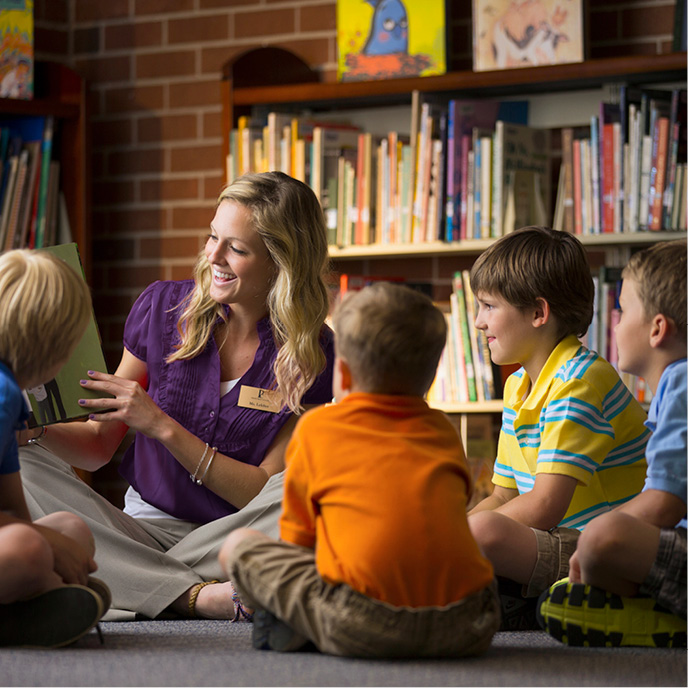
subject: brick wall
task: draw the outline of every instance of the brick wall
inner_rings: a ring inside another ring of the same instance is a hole
[[[213,212],[214,203],[223,181],[223,157],[221,131],[220,81],[223,64],[238,53],[263,45],[276,45],[293,50],[331,81],[336,79],[336,2],[319,0],[35,0],[35,44],[37,57],[67,62],[87,79],[92,120],[91,147],[93,177],[93,280],[95,307],[111,372],[116,367],[121,351],[122,328],[129,307],[142,288],[155,279],[188,278]],[[589,0],[590,57],[671,52],[674,0]],[[467,0],[453,0],[450,23],[451,67],[466,70],[471,64],[471,3]],[[437,277],[447,270],[442,260],[425,262],[427,274],[418,277]],[[419,268],[418,264],[395,260],[394,271]]]

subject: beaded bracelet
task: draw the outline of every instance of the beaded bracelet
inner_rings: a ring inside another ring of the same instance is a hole
[[[27,444],[33,445],[37,445],[40,439],[41,439],[47,435],[47,426],[43,425],[39,434],[27,440]]]
[[[205,469],[203,473],[200,477],[195,480],[195,483],[199,486],[203,484],[203,480],[204,480],[209,470],[217,451],[217,447],[213,447],[212,452]]]
[[[196,482],[198,472],[201,467],[209,449],[209,445],[206,441],[205,445],[205,449],[197,467],[193,474],[189,474],[190,479],[192,482]]]

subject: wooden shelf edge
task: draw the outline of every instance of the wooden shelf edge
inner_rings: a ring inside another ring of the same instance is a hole
[[[428,77],[395,79],[367,82],[302,83],[235,88],[233,98],[235,107],[281,103],[310,103],[364,99],[373,97],[396,96],[410,100],[411,91],[418,90],[424,93],[433,92],[491,90],[500,91],[526,86],[528,91],[551,90],[553,85],[563,89],[586,88],[619,79],[638,82],[649,76],[656,80],[658,75],[666,74],[668,81],[681,75],[685,78],[687,56],[685,52],[651,56],[637,56],[596,59],[576,63],[483,72],[463,71]]]
[[[439,241],[408,244],[375,244],[362,246],[330,247],[329,253],[331,260],[363,259],[368,258],[395,258],[411,256],[446,256],[479,254],[491,245],[497,239],[475,239],[449,243]],[[667,231],[657,232],[646,232],[588,235],[576,235],[583,245],[588,246],[641,245],[677,239],[686,239],[688,234],[684,232]]]
[[[431,407],[449,414],[493,413],[501,413],[503,409],[503,400],[499,399],[482,402],[428,402]]]

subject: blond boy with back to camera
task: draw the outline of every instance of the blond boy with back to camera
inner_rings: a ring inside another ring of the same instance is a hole
[[[458,656],[482,653],[489,645],[500,620],[492,567],[479,551],[467,525],[466,507],[470,492],[469,473],[458,433],[443,413],[429,408],[424,397],[433,379],[446,337],[444,316],[427,297],[404,286],[379,283],[346,297],[333,314],[336,353],[334,384],[337,403],[307,412],[300,420],[288,447],[280,542],[247,530],[230,534],[219,557],[245,603],[258,609],[254,618],[253,642],[256,649],[295,650],[310,641],[322,652],[345,656]]]

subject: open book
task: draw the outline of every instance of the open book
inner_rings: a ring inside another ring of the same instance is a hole
[[[107,372],[101,341],[95,317],[93,313],[81,340],[74,350],[69,360],[58,373],[54,379],[40,386],[25,390],[30,406],[31,413],[28,423],[29,427],[33,427],[83,418],[93,412],[78,405],[78,400],[85,398],[103,398],[103,393],[86,390],[80,384],[80,380],[88,378],[87,370]],[[83,277],[84,274],[76,243],[70,243],[41,249],[52,253],[64,261]]]

